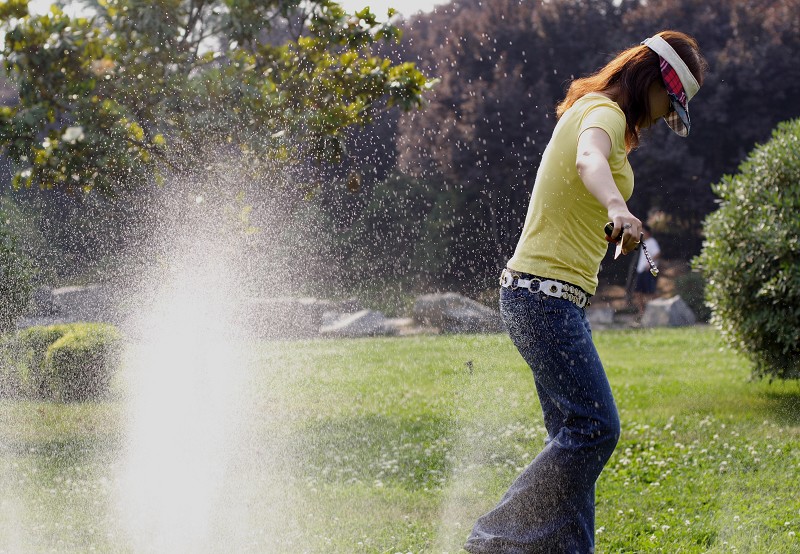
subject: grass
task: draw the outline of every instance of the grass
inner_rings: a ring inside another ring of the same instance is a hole
[[[214,479],[222,486],[208,518],[210,532],[192,547],[191,552],[339,552],[343,553],[458,552],[475,518],[494,505],[511,481],[542,446],[545,434],[530,372],[504,335],[260,343],[252,348],[247,382],[237,398],[243,423],[230,439],[225,472]],[[720,552],[783,553],[800,551],[800,501],[796,493],[800,464],[800,386],[796,383],[749,382],[749,364],[723,347],[711,328],[603,332],[595,336],[617,399],[623,425],[622,440],[598,483],[597,552]],[[150,543],[137,542],[118,507],[119,474],[126,450],[125,396],[117,401],[69,405],[0,401],[0,489],[14,492],[0,498],[0,552],[125,552],[160,551]]]

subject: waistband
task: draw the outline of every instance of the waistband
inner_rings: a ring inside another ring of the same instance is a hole
[[[567,282],[515,271],[505,267],[500,278],[500,286],[514,290],[518,288],[525,288],[533,292],[540,292],[549,296],[565,299],[573,303],[580,308],[584,308],[590,304],[589,300],[592,296],[579,287]]]

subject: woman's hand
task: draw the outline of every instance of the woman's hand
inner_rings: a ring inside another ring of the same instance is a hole
[[[631,214],[614,181],[608,161],[612,145],[609,135],[603,130],[599,128],[589,128],[579,135],[576,164],[579,175],[587,188],[607,210],[610,221],[614,224],[613,240],[622,235],[622,253],[626,254],[632,251],[638,246],[641,234],[642,224],[640,220]]]
[[[611,235],[612,241],[616,242],[617,238],[622,234],[622,253],[625,255],[636,249],[639,245],[642,231],[642,222],[632,214],[625,205],[624,209],[609,209],[608,214],[610,219],[614,225],[614,230]]]

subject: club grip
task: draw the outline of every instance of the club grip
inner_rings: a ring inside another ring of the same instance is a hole
[[[613,222],[609,222],[604,226],[604,230],[606,237],[606,241],[614,243],[619,242],[620,237],[617,237],[617,239],[612,239],[612,235],[614,230],[614,226]]]

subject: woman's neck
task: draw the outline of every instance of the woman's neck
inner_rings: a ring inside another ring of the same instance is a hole
[[[621,98],[619,85],[613,85],[608,88],[604,90],[598,91],[596,92],[602,95],[619,104],[620,96]]]

